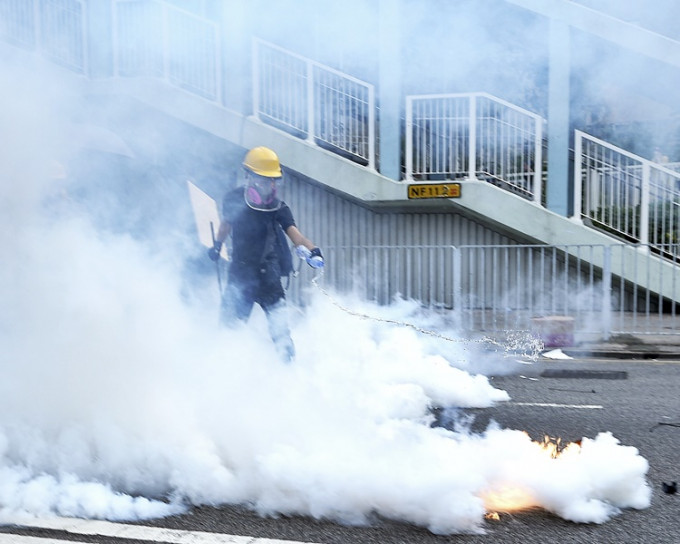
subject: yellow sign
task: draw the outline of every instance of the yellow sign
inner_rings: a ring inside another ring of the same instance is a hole
[[[412,184],[408,186],[408,199],[439,198],[459,198],[461,195],[461,183],[440,183],[438,184]]]

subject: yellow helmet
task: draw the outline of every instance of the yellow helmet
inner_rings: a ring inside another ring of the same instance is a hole
[[[252,172],[261,176],[275,178],[282,177],[282,171],[278,157],[274,151],[266,147],[260,147],[252,148],[246,155],[243,162],[243,166]]]

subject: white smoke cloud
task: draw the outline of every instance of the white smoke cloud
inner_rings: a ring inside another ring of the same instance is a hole
[[[75,90],[61,88],[45,76],[3,70],[1,108],[0,231],[4,254],[0,283],[0,521],[18,513],[124,520],[168,516],[196,505],[238,503],[253,505],[261,513],[297,513],[349,523],[366,523],[376,514],[425,526],[435,533],[479,532],[482,528],[486,496],[508,489],[522,489],[529,505],[538,505],[572,521],[601,523],[622,509],[648,507],[651,493],[645,479],[647,464],[634,448],[622,446],[608,433],[583,442],[582,452],[552,459],[523,432],[493,428],[480,435],[432,427],[432,407],[484,408],[509,399],[473,369],[485,366],[480,352],[466,350],[463,344],[437,342],[411,328],[385,322],[416,320],[408,303],[385,308],[347,298],[338,301],[386,321],[362,319],[343,311],[317,291],[303,314],[291,319],[298,355],[295,365],[281,365],[271,344],[263,314],[256,312],[249,323],[230,331],[218,328],[214,285],[195,285],[189,296],[180,250],[187,240],[150,242],[125,231],[99,228],[96,208],[85,211],[69,199],[69,186],[55,178],[52,161],[65,155],[62,136],[80,97]]]
[[[339,310],[328,298],[317,293],[305,314],[293,318],[298,357],[294,366],[281,365],[269,341],[264,316],[257,312],[249,324],[234,331],[218,329],[214,306],[196,306],[183,299],[180,269],[167,255],[156,254],[129,236],[100,233],[84,218],[12,223],[17,239],[0,274],[0,302],[3,307],[0,400],[0,509],[4,516],[19,512],[116,519],[137,519],[174,514],[194,504],[251,503],[261,513],[297,513],[355,523],[366,522],[374,513],[423,525],[438,533],[478,531],[482,524],[485,492],[502,484],[527,489],[535,503],[573,521],[602,522],[624,507],[645,507],[649,502],[645,462],[633,449],[619,446],[613,437],[598,436],[576,457],[551,461],[521,432],[496,429],[478,437],[431,427],[430,406],[485,407],[507,400],[507,394],[491,386],[487,378],[455,368],[412,328],[355,317]],[[400,314],[364,303],[362,310],[382,318],[398,319]],[[618,466],[615,474],[601,470],[604,462]],[[403,319],[410,319],[408,307],[401,309]]]

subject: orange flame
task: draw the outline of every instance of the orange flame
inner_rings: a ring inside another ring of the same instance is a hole
[[[487,512],[513,512],[526,509],[535,506],[536,502],[529,491],[518,487],[503,486],[483,493],[482,497]]]
[[[542,443],[538,443],[541,447],[552,459],[556,459],[565,453],[575,453],[581,450],[581,441],[570,442],[563,445],[561,438],[553,438],[546,435]]]
[[[498,512],[515,512],[536,506],[537,502],[530,491],[516,484],[502,484],[482,493],[481,497],[483,500],[487,512],[486,519],[500,520]],[[577,453],[580,449],[580,441],[572,442],[563,445],[561,438],[553,438],[546,435],[542,442],[534,441],[547,456],[552,459],[557,459],[566,452]]]

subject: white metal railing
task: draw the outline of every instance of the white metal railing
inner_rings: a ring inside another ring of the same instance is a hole
[[[144,76],[164,79],[172,85],[217,102],[221,94],[219,30],[215,22],[158,0],[116,0],[114,4],[114,74],[121,77],[135,77]]]
[[[86,21],[85,3],[81,0],[3,0],[0,4],[0,39],[29,50],[37,51],[50,60],[67,68],[80,73],[87,73],[86,34]]]
[[[543,153],[543,126],[545,122],[540,116],[485,93],[422,95],[406,97],[406,146],[405,150],[406,178],[410,180],[457,179],[478,179],[495,183],[540,203],[542,198]]]
[[[311,142],[364,164],[371,169],[375,169],[375,88],[370,84],[269,43],[256,39],[253,42],[253,107],[255,116],[260,120]]]
[[[550,316],[567,316],[573,318],[575,332],[603,335],[607,339],[612,333],[664,334],[680,334],[680,322],[677,318],[677,303],[680,297],[680,267],[664,263],[655,267],[650,259],[636,260],[637,250],[626,244],[606,245],[524,246],[462,246],[458,248],[455,272],[458,311],[463,329],[495,331],[532,329],[534,318]]]
[[[328,254],[324,283],[339,292],[348,292],[381,304],[389,304],[399,297],[418,301],[427,308],[451,310],[456,326],[463,331],[507,332],[532,330],[536,318],[556,316],[572,318],[575,333],[605,337],[618,333],[673,335],[680,334],[680,323],[677,306],[680,301],[680,267],[664,263],[662,267],[650,266],[650,259],[637,259],[642,253],[626,244],[549,246],[543,245],[397,246],[328,247],[323,251]]]
[[[645,159],[577,130],[575,140],[575,176],[574,217],[578,219],[586,218],[604,229],[629,241],[647,245],[655,251],[665,255],[680,256],[680,174],[664,166]]]
[[[324,275],[324,282],[342,292],[352,292],[365,299],[384,304],[392,302],[397,295],[410,299],[414,299],[431,308],[452,308],[454,304],[454,294],[451,288],[453,284],[454,246],[356,246],[334,247],[324,247],[324,253],[328,255]]]
[[[461,246],[458,250],[456,264],[456,283],[457,303],[463,328],[469,330],[499,331],[508,330],[530,330],[533,318],[558,315],[574,317],[581,327],[592,328],[597,324],[607,330],[611,330],[611,265],[603,252],[612,250],[604,246],[580,246],[564,247],[533,245],[500,245],[496,246]],[[601,268],[596,268],[594,262],[604,263]]]

